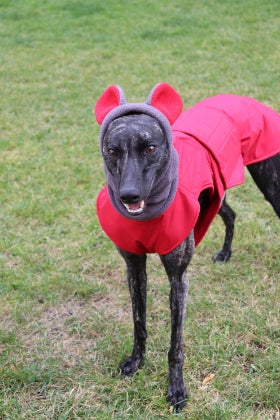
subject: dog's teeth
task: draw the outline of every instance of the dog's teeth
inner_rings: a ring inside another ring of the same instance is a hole
[[[141,202],[136,203],[132,203],[126,204],[128,203],[123,203],[126,208],[130,214],[137,214],[142,213],[145,203],[143,199]]]

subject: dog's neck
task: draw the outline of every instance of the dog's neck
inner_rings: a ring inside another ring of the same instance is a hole
[[[115,209],[123,216],[130,219],[140,221],[150,220],[161,215],[171,204],[176,194],[178,183],[178,155],[176,149],[172,146],[170,150],[170,157],[166,166],[159,176],[155,180],[147,200],[145,209],[140,215],[130,215],[118,197],[114,190],[114,183],[109,172],[105,168],[105,172],[107,180],[108,190],[111,201]]]

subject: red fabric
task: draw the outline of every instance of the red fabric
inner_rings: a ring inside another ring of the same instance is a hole
[[[121,97],[120,90],[117,86],[113,85],[106,89],[106,90],[96,103],[95,110],[95,114],[97,122],[100,124],[102,123],[106,115],[113,109],[120,105]]]
[[[177,130],[190,135],[206,147],[211,153],[217,163],[224,181],[226,189],[240,184],[244,182],[244,174],[243,167],[250,164],[266,159],[278,153],[280,149],[280,115],[270,108],[252,98],[223,94],[206,99],[182,113],[172,126],[172,130]]]
[[[127,251],[138,254],[151,253],[165,254],[176,248],[190,233],[194,228],[195,240],[197,246],[206,233],[210,224],[218,211],[226,189],[244,183],[244,165],[260,161],[274,155],[280,151],[280,116],[271,109],[250,98],[239,97],[231,95],[220,95],[206,100],[182,113],[172,127],[174,145],[179,155],[178,175],[179,179],[178,189],[175,198],[167,210],[161,215],[151,220],[145,221],[130,220],[120,215],[111,204],[106,186],[100,193],[97,200],[97,212],[100,223],[105,232],[117,246]],[[205,188],[209,191],[210,203],[206,211],[200,212],[198,197]]]
[[[167,118],[170,124],[173,124],[178,117],[181,113],[183,108],[183,101],[179,95],[169,84],[165,83],[161,83],[155,87],[152,91],[151,100],[151,105],[161,111]]]

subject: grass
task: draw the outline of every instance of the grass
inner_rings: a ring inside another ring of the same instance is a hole
[[[123,264],[113,246],[101,231],[95,215],[95,199],[105,180],[98,145],[98,127],[93,118],[92,109],[98,97],[109,84],[120,84],[130,101],[143,101],[153,86],[160,81],[168,81],[181,93],[187,107],[205,97],[221,92],[251,95],[280,111],[279,64],[280,60],[279,33],[280,14],[278,1],[247,0],[234,2],[218,0],[163,1],[63,0],[36,2],[32,0],[0,0],[1,143],[0,193],[0,419],[162,419],[170,417],[165,401],[169,332],[168,283],[157,256],[149,256],[148,345],[145,365],[134,377],[124,381],[119,378],[118,365],[131,351],[132,335],[131,312]],[[238,214],[232,260],[227,265],[211,265],[211,257],[221,246],[223,229],[220,219],[215,221],[197,252],[189,270],[190,296],[185,333],[185,377],[189,393],[189,404],[178,417],[195,420],[232,419],[272,420],[280,418],[279,301],[279,222],[248,177],[246,184],[230,193],[229,200]]]

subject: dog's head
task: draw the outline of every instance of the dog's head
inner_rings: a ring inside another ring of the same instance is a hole
[[[127,217],[142,220],[150,218],[164,211],[171,197],[173,199],[177,185],[177,155],[172,143],[172,136],[171,125],[181,113],[183,104],[179,95],[169,84],[163,83],[156,86],[151,92],[148,99],[145,103],[127,103],[123,92],[119,86],[110,86],[99,99],[95,108],[96,119],[101,126],[100,141],[101,150],[104,160],[105,169],[110,197],[113,204],[119,212]],[[164,201],[164,190],[166,196]]]

